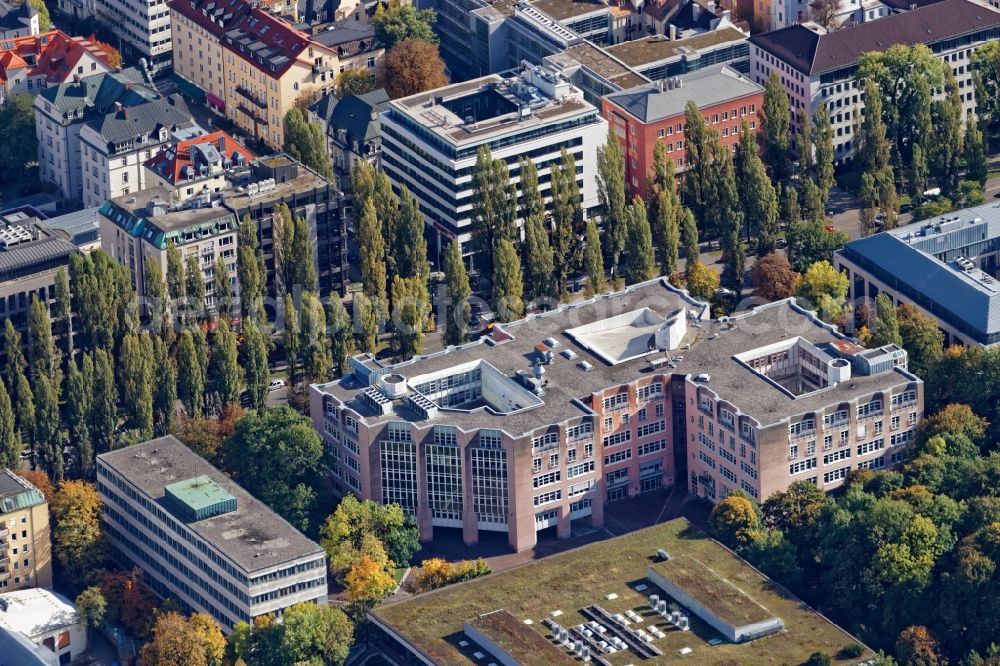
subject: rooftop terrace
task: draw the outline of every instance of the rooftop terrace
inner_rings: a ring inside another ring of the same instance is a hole
[[[469,143],[479,143],[492,137],[545,125],[588,113],[597,114],[597,109],[583,99],[583,94],[551,69],[531,66],[517,76],[505,77],[495,74],[462,83],[447,86],[390,102],[390,112],[401,113],[447,142],[457,146]]]
[[[734,28],[729,27],[707,32],[685,39],[673,40],[665,39],[661,36],[652,36],[607,47],[606,51],[632,67],[641,67],[658,63],[685,55],[692,55],[700,51],[714,47],[747,40],[747,35]]]
[[[742,353],[772,344],[802,340],[818,347],[843,337],[791,301],[779,301],[725,322],[704,320],[707,306],[659,279],[507,324],[497,324],[490,338],[391,366],[391,372],[406,378],[411,385],[428,376],[453,374],[484,359],[490,367],[510,378],[532,374],[538,365],[540,343],[546,347],[551,361],[543,366],[541,405],[504,415],[487,410],[468,412],[441,407],[429,415],[401,407],[392,415],[373,410],[361,397],[368,384],[358,382],[353,374],[340,381],[316,386],[317,391],[334,396],[371,423],[403,419],[429,425],[441,422],[467,430],[498,428],[516,437],[540,427],[590,413],[584,404],[593,393],[635,380],[652,371],[653,361],[664,360],[664,347],[671,349],[668,360],[655,371],[670,375],[711,377],[704,385],[764,425],[878,391],[919,380],[899,369],[872,375],[855,374],[851,379],[796,395],[735,357]],[[684,322],[683,329],[663,326],[678,315]]]
[[[475,659],[474,653],[486,651],[463,634],[464,622],[482,623],[482,615],[499,609],[507,612],[488,616],[490,640],[513,642],[515,650],[523,641],[513,640],[527,629],[559,651],[542,621],[553,619],[566,628],[588,621],[581,610],[596,604],[611,614],[635,611],[644,621],[631,625],[649,631],[654,624],[666,635],[651,642],[663,654],[641,660],[629,649],[602,657],[615,666],[637,663],[653,665],[694,664],[701,666],[767,666],[803,663],[815,650],[833,655],[855,639],[795,598],[683,519],[677,520],[545,558],[510,570],[375,608],[371,613],[378,625],[399,636],[438,666],[467,666],[472,663],[487,663],[491,658]],[[690,617],[690,631],[675,630],[649,608],[650,594],[663,594],[647,577],[647,569],[657,565],[657,550],[663,548],[678,562],[669,573],[692,596],[716,611],[739,621],[773,615],[781,618],[786,629],[765,638],[737,644],[722,640],[720,634],[695,616]],[[837,666],[858,663],[873,656],[869,651],[859,659],[833,660]],[[531,666],[548,662],[529,654],[520,662]],[[683,575],[689,565],[701,570],[693,576]],[[516,628],[508,618],[512,617],[522,624]]]

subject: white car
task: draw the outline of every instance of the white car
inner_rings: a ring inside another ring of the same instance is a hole
[[[275,379],[270,382],[268,387],[268,391],[275,391],[282,388],[286,386],[285,380],[281,379]]]

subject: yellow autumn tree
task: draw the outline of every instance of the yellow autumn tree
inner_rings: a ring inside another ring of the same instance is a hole
[[[351,568],[345,578],[348,599],[350,603],[369,607],[374,605],[391,594],[395,588],[395,581],[381,564],[366,554],[362,554],[358,560]]]

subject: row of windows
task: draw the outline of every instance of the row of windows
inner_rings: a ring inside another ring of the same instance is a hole
[[[644,437],[661,432],[665,430],[665,420],[660,420],[652,423],[642,425],[637,428],[637,437]]]
[[[536,488],[559,482],[561,479],[561,472],[556,471],[533,477],[533,487]]]
[[[817,468],[817,457],[813,457],[803,460],[797,461],[789,465],[789,474],[794,475]]]
[[[555,490],[551,491],[534,496],[533,501],[534,506],[538,506],[560,500],[562,497],[562,492],[560,488]]]
[[[567,469],[567,478],[571,479],[595,471],[595,461],[591,460],[580,464],[572,466]]]
[[[624,430],[626,431],[619,432],[612,435],[605,436],[603,439],[603,447],[611,447],[631,441],[631,430]]]
[[[623,462],[632,458],[632,452],[631,448],[604,456],[604,465],[607,466]]]
[[[643,444],[637,447],[637,452],[639,456],[645,456],[666,449],[666,439],[660,439],[655,441]]]
[[[848,459],[851,457],[851,448],[843,448],[823,456],[823,464],[826,465]]]

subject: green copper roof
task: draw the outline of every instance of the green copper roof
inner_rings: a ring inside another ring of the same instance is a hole
[[[198,521],[232,511],[236,509],[236,498],[207,476],[202,475],[174,483],[165,487],[165,496],[168,502],[182,518],[188,521]]]

